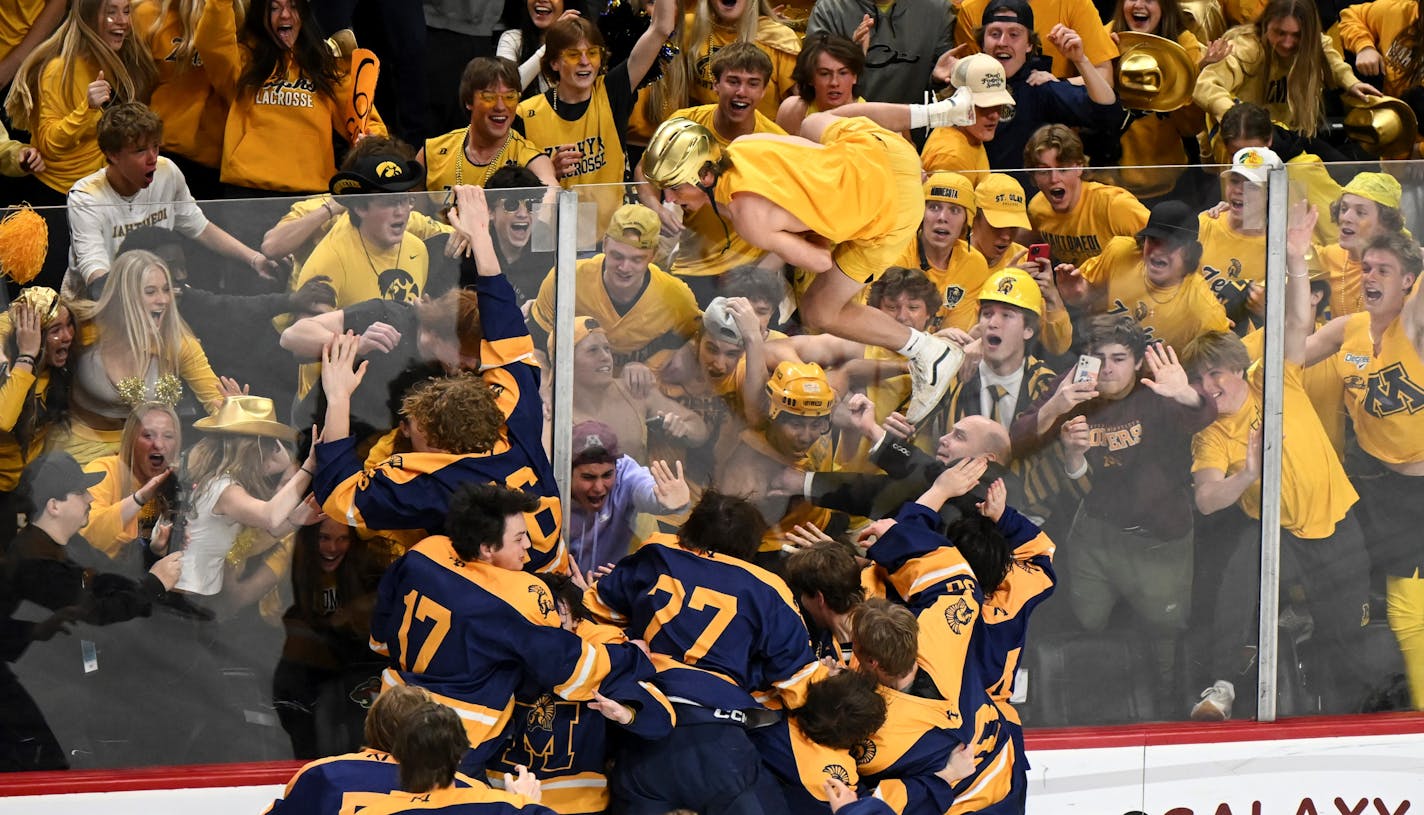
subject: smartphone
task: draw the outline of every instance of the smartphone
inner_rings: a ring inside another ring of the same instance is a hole
[[[1076,365],[1073,376],[1073,382],[1078,383],[1092,380],[1096,378],[1101,368],[1102,360],[1096,356],[1086,355],[1081,355]]]
[[[1046,260],[1050,258],[1050,248],[1048,243],[1038,243],[1028,246],[1027,259],[1032,262],[1037,262],[1041,260]]]

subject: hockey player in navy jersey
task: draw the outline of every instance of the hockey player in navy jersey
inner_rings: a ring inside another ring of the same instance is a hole
[[[464,483],[492,482],[536,495],[540,502],[527,519],[532,546],[529,570],[567,572],[567,554],[559,535],[562,513],[553,471],[542,443],[543,410],[535,351],[512,286],[501,273],[488,228],[489,216],[482,189],[461,186],[455,190],[457,207],[451,211],[452,224],[469,236],[472,255],[463,262],[476,268],[475,284],[483,336],[480,346],[480,373],[430,381],[413,388],[402,403],[402,426],[413,450],[365,467],[350,432],[349,403],[367,364],[354,369],[355,337],[336,338],[323,353],[322,383],[328,405],[313,487],[327,514],[357,527],[391,532],[410,530],[396,537],[409,545],[428,534],[442,534],[451,494]]]
[[[469,773],[481,768],[501,746],[513,713],[515,692],[526,679],[549,690],[554,696],[571,701],[593,701],[601,685],[612,690],[651,679],[654,667],[634,644],[595,644],[561,628],[551,593],[539,578],[520,569],[528,561],[529,537],[524,518],[539,505],[535,497],[491,484],[466,484],[455,493],[447,526],[452,536],[433,536],[420,542],[392,565],[381,581],[371,627],[372,649],[391,658],[393,665],[381,674],[385,687],[412,684],[426,688],[435,700],[456,710],[465,726],[473,749],[464,766]]]
[[[826,672],[812,654],[807,631],[783,580],[751,563],[766,525],[755,507],[745,500],[708,491],[692,511],[677,536],[655,535],[592,586],[586,594],[586,604],[597,617],[624,627],[629,636],[646,641],[658,670],[657,683],[674,703],[679,721],[668,739],[636,745],[628,750],[613,781],[616,806],[630,815],[659,815],[682,806],[705,814],[781,812],[785,806],[780,792],[762,768],[745,730],[775,719],[763,700],[794,708],[802,703],[808,683]],[[724,768],[719,772],[705,772],[703,764]]]

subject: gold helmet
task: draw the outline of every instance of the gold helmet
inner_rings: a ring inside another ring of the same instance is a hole
[[[766,386],[770,400],[770,416],[773,420],[783,411],[796,415],[812,417],[826,416],[831,413],[835,395],[821,366],[815,363],[798,363],[783,361],[777,367]]]
[[[648,181],[660,189],[689,183],[699,184],[701,171],[709,163],[717,163],[722,157],[722,146],[708,129],[688,119],[680,117],[667,120],[658,127],[645,150],[641,164],[643,172]]]
[[[979,300],[981,304],[987,301],[1002,302],[1032,312],[1042,318],[1044,309],[1044,300],[1042,292],[1036,280],[1026,272],[1015,268],[1004,269],[987,281],[979,294]]]

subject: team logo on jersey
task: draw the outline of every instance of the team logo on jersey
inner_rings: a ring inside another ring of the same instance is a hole
[[[1371,415],[1382,418],[1405,412],[1412,415],[1424,409],[1424,389],[1412,381],[1401,363],[1395,364],[1371,374],[1367,379],[1368,387],[1364,397],[1364,409]]]
[[[960,598],[955,603],[945,610],[945,616],[946,622],[955,634],[960,634],[965,627],[973,623],[974,611],[964,599]]]
[[[822,772],[848,786],[851,785],[851,780],[850,775],[847,769],[841,765],[837,764],[831,764],[823,767]]]
[[[949,309],[952,309],[960,303],[964,296],[965,292],[963,288],[957,285],[947,286],[944,292],[944,306]]]
[[[420,297],[420,288],[410,273],[397,267],[380,273],[378,277],[378,287],[384,299],[405,303],[412,303]]]
[[[551,695],[543,694],[531,705],[527,719],[529,729],[538,729],[552,733],[556,710],[555,701]]]
[[[350,700],[364,709],[369,709],[382,690],[382,685],[379,677],[370,677],[356,686],[348,695]]]
[[[1344,354],[1344,361],[1348,364],[1352,364],[1359,370],[1364,370],[1367,366],[1369,362],[1369,356],[1349,353]]]
[[[555,609],[554,603],[542,586],[528,586],[528,592],[536,594],[536,604],[541,614],[548,615],[554,613]]]
[[[868,739],[852,747],[849,752],[859,767],[870,762],[875,756],[877,751],[874,742]]]

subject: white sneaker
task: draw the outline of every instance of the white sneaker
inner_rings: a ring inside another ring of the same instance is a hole
[[[1231,719],[1231,710],[1235,697],[1234,686],[1231,682],[1223,680],[1217,680],[1213,685],[1205,689],[1200,695],[1201,700],[1193,708],[1189,717],[1195,721],[1223,721]]]
[[[952,126],[968,126],[974,124],[976,116],[972,95],[968,87],[959,89],[948,98],[937,101],[927,105],[928,124],[932,128]]]
[[[909,359],[909,367],[912,378],[912,396],[905,418],[912,424],[918,424],[938,405],[947,392],[964,359],[963,350],[955,344],[934,336],[927,336],[924,344],[916,355]]]

